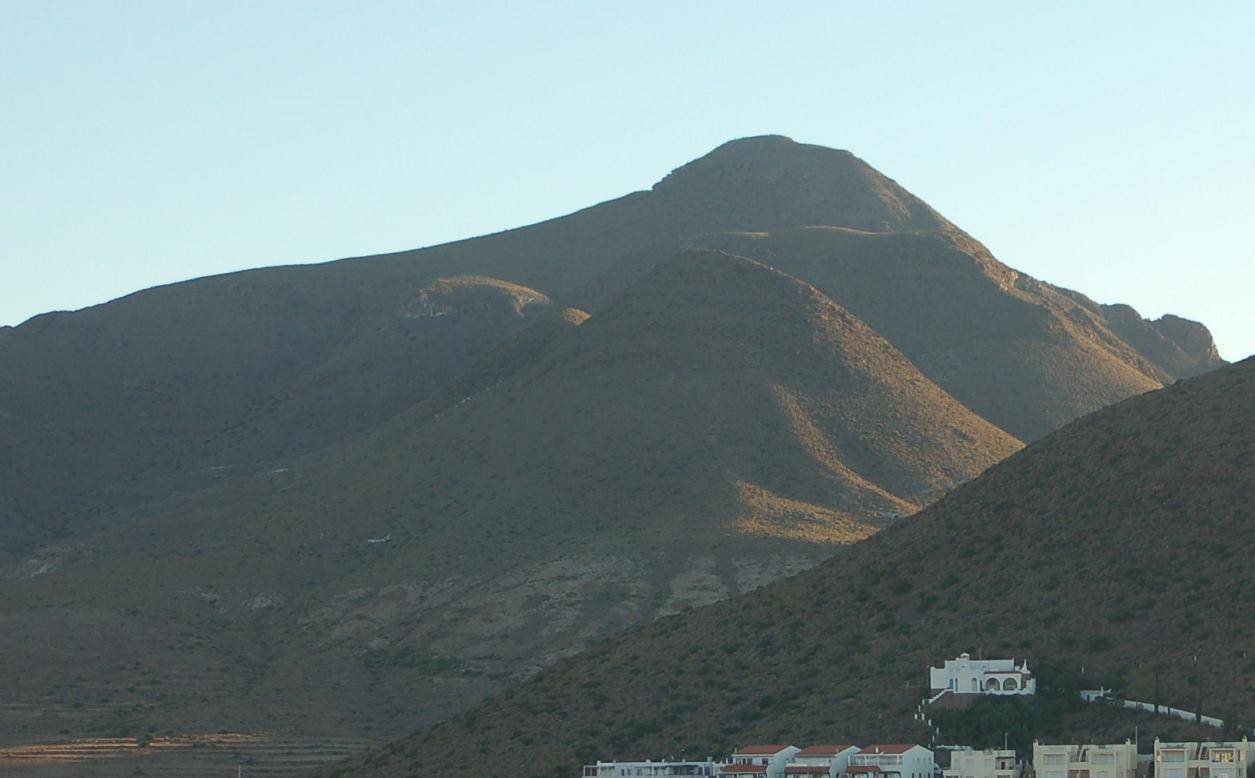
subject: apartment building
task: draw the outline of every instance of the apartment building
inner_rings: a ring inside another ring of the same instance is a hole
[[[945,778],[1020,778],[1023,771],[1023,764],[1017,760],[1015,750],[988,749],[982,750],[967,748],[951,751],[950,767],[943,772]]]
[[[859,747],[848,744],[825,744],[802,748],[785,766],[784,774],[787,778],[791,776],[814,776],[818,778],[838,778],[846,773],[850,757],[859,752]]]
[[[879,778],[883,775],[887,778],[933,778],[935,765],[932,751],[916,744],[875,744],[867,747],[850,756],[846,773],[851,776],[862,776],[866,778]]]
[[[1246,778],[1248,769],[1255,763],[1255,744],[1245,740],[1233,742],[1162,742],[1156,739],[1154,747],[1155,778]]]
[[[1124,744],[1094,744],[1080,745],[1070,744],[1046,745],[1034,742],[1033,765],[1037,778],[1136,778],[1138,760],[1135,746],[1127,740]]]
[[[740,747],[732,754],[728,763],[717,766],[716,773],[717,778],[784,778],[786,765],[802,750],[796,746],[780,744],[755,744]]]
[[[716,774],[717,765],[713,760],[699,761],[647,761],[599,762],[594,765],[585,765],[583,769],[583,778],[713,778]]]

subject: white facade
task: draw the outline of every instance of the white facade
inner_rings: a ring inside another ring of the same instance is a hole
[[[786,764],[802,750],[795,746],[779,744],[771,745],[749,745],[738,748],[732,755],[728,763],[717,766],[715,775],[724,778],[784,778]]]
[[[945,778],[1018,778],[1022,770],[1022,764],[1017,761],[1015,751],[990,749],[982,750],[964,749],[951,751],[951,766],[943,772]]]
[[[930,667],[930,687],[934,693],[948,691],[955,694],[1032,695],[1036,690],[1036,680],[1027,667],[1027,662],[1007,659],[974,660],[966,652],[951,660],[946,660],[942,668]]]
[[[1193,742],[1173,743],[1161,742],[1156,738],[1154,749],[1155,772],[1156,778],[1245,778],[1248,768],[1255,763],[1255,745],[1245,740],[1234,742]]]
[[[675,776],[697,776],[708,777],[716,775],[716,764],[712,761],[646,761],[631,762],[599,762],[594,765],[585,765],[583,769],[583,778],[671,778]]]
[[[934,756],[932,751],[921,746],[912,744],[880,744],[869,746],[850,756],[846,774],[850,776],[861,776],[865,778],[877,778],[881,776],[890,776],[894,778],[932,778],[934,774]]]
[[[1083,745],[1068,744],[1058,745],[1045,745],[1034,743],[1033,767],[1037,778],[1068,778],[1073,771],[1083,771],[1090,778],[1136,778],[1138,760],[1135,746],[1127,740],[1125,744]]]
[[[818,745],[804,748],[797,753],[785,767],[785,778],[792,776],[799,778],[806,776],[837,778],[846,772],[851,756],[859,752],[859,747],[851,745]]]

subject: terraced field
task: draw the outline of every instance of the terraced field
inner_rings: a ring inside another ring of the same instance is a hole
[[[211,734],[153,738],[144,744],[133,738],[105,738],[42,742],[0,748],[0,774],[30,778],[54,778],[159,776],[175,778],[195,778],[290,775],[326,762],[337,760],[378,744],[376,740],[348,737],[287,737],[262,733],[245,734]]]

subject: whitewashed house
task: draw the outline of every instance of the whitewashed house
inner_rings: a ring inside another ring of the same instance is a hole
[[[857,746],[846,744],[834,745],[827,744],[804,747],[800,750],[785,767],[784,776],[814,776],[832,778],[838,778],[846,773],[850,757],[860,751]]]
[[[585,765],[583,769],[583,778],[672,778],[676,776],[698,777],[712,777],[716,775],[716,764],[713,760],[699,761],[646,761],[599,762],[594,765]]]
[[[785,767],[793,757],[801,751],[798,747],[784,744],[758,744],[739,747],[732,755],[728,763],[717,766],[716,775],[720,778],[783,778]]]
[[[875,744],[867,747],[850,756],[846,774],[850,776],[860,776],[864,778],[878,778],[882,776],[891,776],[895,778],[931,778],[934,774],[934,756],[932,751],[916,744]]]
[[[950,767],[943,771],[944,778],[1019,778],[1023,770],[1023,764],[1018,761],[1014,750],[991,749],[979,750],[968,748],[951,751]]]
[[[1154,745],[1155,778],[1245,778],[1247,771],[1255,762],[1255,744],[1245,740],[1234,742],[1160,742],[1157,738]]]
[[[1033,695],[1036,690],[1036,680],[1028,669],[1026,660],[1020,661],[1013,659],[972,659],[968,653],[962,653],[957,658],[945,661],[943,667],[930,667],[930,687],[934,696],[947,691],[954,694],[1020,695]]]
[[[1135,746],[1127,741],[1123,744],[1100,744],[1078,745],[1073,744],[1045,745],[1034,742],[1033,767],[1037,778],[1067,778],[1082,774],[1090,778],[1136,778],[1138,760]]]

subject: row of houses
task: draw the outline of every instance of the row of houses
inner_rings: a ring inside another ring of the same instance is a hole
[[[616,762],[601,762],[583,767],[584,778],[670,778],[674,776],[700,776],[712,778],[783,778],[787,776],[876,778],[933,778],[935,764],[932,750],[913,744],[877,744],[863,748],[850,744],[833,744],[815,745],[804,748],[785,744],[757,744],[740,747],[727,760]]]
[[[584,767],[583,778],[673,778],[677,776],[699,776],[703,778],[787,778],[794,776],[845,778],[1147,778],[1153,774],[1154,778],[1248,778],[1255,763],[1255,744],[1247,740],[1222,742],[1162,742],[1156,739],[1152,753],[1139,754],[1136,745],[1127,741],[1121,744],[1034,744],[1032,763],[1021,762],[1014,750],[948,748],[950,765],[942,770],[931,750],[916,744],[877,744],[863,748],[850,744],[817,745],[804,748],[781,744],[740,746],[727,760],[625,761],[600,762]]]

